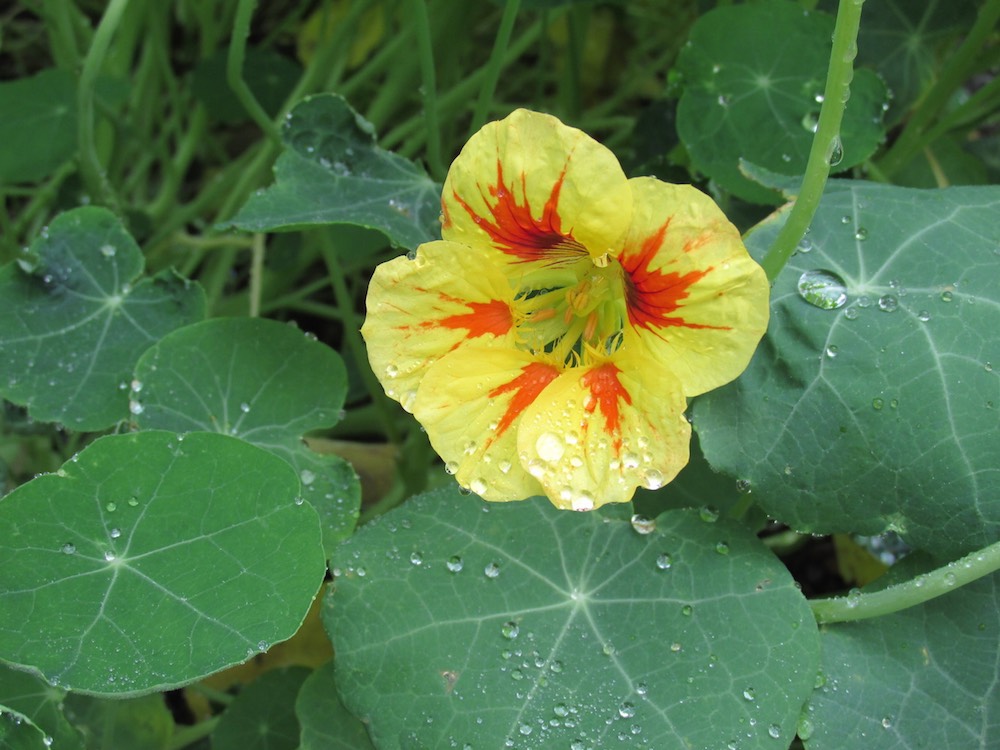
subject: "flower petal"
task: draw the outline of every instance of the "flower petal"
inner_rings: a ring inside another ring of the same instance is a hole
[[[368,288],[366,321],[361,331],[366,341],[372,369],[389,395],[410,411],[418,385],[426,370],[433,362],[459,347],[473,342],[482,347],[513,341],[512,290],[500,270],[485,263],[465,246],[439,241],[421,245],[414,260],[399,257],[377,267]]]
[[[767,326],[769,286],[762,268],[748,255],[737,230],[709,197],[691,186],[666,184],[651,178],[631,179],[635,203],[632,225],[619,259],[625,272],[628,321],[625,332],[625,343],[638,341],[680,380],[687,396],[700,394],[732,380],[745,368]]]
[[[637,487],[657,488],[670,481],[689,460],[690,426],[683,414],[687,404],[678,382],[667,372],[660,371],[642,356],[643,352],[622,349],[610,360],[567,371],[554,380],[539,399],[526,409],[519,426],[517,444],[520,458],[528,472],[540,482],[551,501],[559,508],[586,510],[608,503],[630,501]]]
[[[567,126],[552,116],[518,109],[504,120],[487,124],[471,138],[452,165],[444,186],[442,204],[444,215],[442,237],[476,247],[492,247],[503,253],[509,262],[563,266],[588,256],[598,258],[619,248],[628,226],[631,210],[631,189],[614,153],[579,130]]]
[[[487,500],[499,501],[516,500],[543,493],[540,484],[517,462],[517,425],[524,410],[537,400],[559,373],[555,367],[537,361],[527,353],[514,349],[487,349],[470,346],[457,350],[438,361],[427,370],[414,402],[414,414],[425,428],[432,445],[462,486],[468,487]]]

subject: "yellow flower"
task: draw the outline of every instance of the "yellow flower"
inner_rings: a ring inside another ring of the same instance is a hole
[[[689,460],[690,427],[684,415],[688,398],[732,380],[744,369],[768,323],[768,287],[763,271],[748,255],[735,228],[709,197],[690,186],[666,184],[651,178],[627,179],[613,154],[590,137],[548,115],[519,110],[475,133],[452,165],[443,189],[442,240],[421,245],[412,259],[400,257],[377,267],[369,288],[364,333],[372,366],[387,393],[415,415],[458,482],[488,500],[507,501],[545,493],[557,507],[583,510],[631,499],[637,487],[657,488],[670,481]]]

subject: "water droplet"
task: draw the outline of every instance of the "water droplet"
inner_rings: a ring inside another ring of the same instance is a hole
[[[681,614],[684,616],[691,616],[693,613],[693,607],[690,605],[684,605],[681,609]]]
[[[796,248],[797,252],[802,253],[807,253],[811,252],[814,248],[813,244],[808,237],[803,237],[798,243]]]
[[[397,366],[393,364],[386,365],[385,372],[386,376],[390,378],[396,378],[399,374],[399,370]]]
[[[861,594],[860,590],[856,588],[851,588],[847,594],[846,603],[849,608],[856,608],[860,602]]]
[[[108,562],[112,562],[117,558],[114,552],[110,550],[104,551],[104,559]]]
[[[712,506],[704,506],[699,511],[699,516],[702,521],[708,523],[713,523],[718,520],[720,513],[718,509]]]
[[[868,239],[868,230],[863,227],[858,227],[854,233],[854,237],[857,241],[862,242]]]
[[[732,98],[728,95],[719,95],[716,102],[721,106],[728,107]]]
[[[664,478],[661,472],[655,469],[648,469],[643,476],[643,485],[646,489],[655,490],[663,486],[664,482]]]
[[[242,402],[239,406],[241,412],[246,413],[250,412],[250,405],[246,402]]]
[[[829,345],[825,351],[826,356],[831,359],[837,357],[839,350],[836,345]]]
[[[747,687],[743,692],[743,698],[747,701],[751,702],[755,701],[755,690],[751,687]]]
[[[485,480],[479,476],[471,480],[469,486],[470,490],[474,493],[481,496],[488,491],[488,486]]]
[[[832,272],[824,269],[815,269],[804,272],[799,278],[797,286],[799,294],[805,301],[819,308],[828,310],[842,307],[847,302],[847,292],[845,283],[839,276]]]
[[[944,581],[945,585],[950,586],[955,585],[956,581],[956,577],[954,572],[948,571],[950,572],[945,573],[944,577]]]
[[[640,514],[634,514],[631,518],[631,525],[636,532],[642,535],[647,535],[656,530],[656,521]]]
[[[131,497],[127,502],[127,504],[131,507],[137,507],[139,503],[138,499],[135,497]]]
[[[951,302],[953,299],[953,294],[950,290],[946,290],[941,293],[940,297],[942,301],[947,302]]]
[[[922,322],[927,322],[930,320],[931,316],[929,312],[925,310],[921,310],[918,314],[918,319]]]
[[[715,549],[718,554],[725,555],[729,555],[729,546],[727,542],[723,541],[720,541],[716,544]]]
[[[105,507],[108,512],[115,512],[117,509],[117,505],[115,502],[111,501],[111,502],[106,503]]]
[[[781,737],[781,729],[779,725],[775,724],[771,724],[768,729],[768,734],[771,738],[778,739]]]
[[[70,555],[75,554],[77,550],[73,543],[68,542],[64,544],[60,547],[62,554]]]
[[[133,379],[130,384],[131,391],[134,393],[138,393],[143,390],[144,384],[139,380]]]
[[[818,112],[809,111],[804,115],[801,121],[801,125],[807,132],[814,133],[817,131],[818,125]]]
[[[109,532],[109,538],[114,539],[120,538],[122,533],[119,528],[112,528]]]
[[[873,409],[877,410],[882,410],[884,406],[884,401],[881,397],[877,397],[872,400],[872,405]]]
[[[984,368],[986,372],[993,372],[993,366],[991,362],[987,362],[984,364]]]
[[[750,480],[744,478],[736,480],[736,487],[737,491],[741,494],[749,494],[752,492],[752,488]]]
[[[843,146],[839,135],[833,138],[828,146],[825,158],[826,163],[833,168],[842,162],[844,154]]]
[[[801,740],[806,741],[810,739],[815,729],[813,722],[808,717],[803,714],[799,719],[797,726],[797,735]]]
[[[129,409],[130,413],[134,415],[138,415],[142,414],[144,410],[144,406],[139,402],[134,400],[129,400]]]
[[[619,716],[622,718],[633,718],[636,713],[636,709],[634,705],[628,702],[623,702],[618,709]]]
[[[881,723],[882,727],[889,730],[892,726],[892,717],[888,716],[882,717]]]
[[[411,564],[415,566],[420,566],[423,562],[423,558],[421,552],[415,551],[410,554],[409,559]]]
[[[454,555],[446,562],[446,566],[449,571],[453,573],[459,573],[463,568],[463,561],[460,556]]]
[[[656,559],[656,567],[661,570],[669,570],[672,566],[672,556],[668,553],[661,553]]]
[[[682,651],[682,645],[678,642],[673,642],[669,647],[672,652],[676,653]]]
[[[500,573],[500,568],[498,564],[494,562],[491,562],[485,566],[484,570],[484,574],[489,578],[493,579],[498,577]]]
[[[444,467],[446,472],[451,475],[456,474],[459,469],[458,462],[450,461],[445,463]]]
[[[558,461],[565,454],[565,447],[561,439],[553,433],[545,432],[538,436],[535,444],[536,454],[543,460],[550,463]]]
[[[501,627],[501,633],[504,638],[508,640],[513,640],[519,636],[519,625],[513,621],[506,621]]]
[[[881,311],[886,312],[893,312],[898,309],[898,299],[893,295],[887,294],[880,297],[878,301],[878,306]]]
[[[311,485],[315,481],[316,477],[315,473],[309,470],[305,469],[300,472],[300,479],[303,485],[307,486]]]
[[[858,318],[859,314],[858,309],[854,307],[850,307],[844,311],[844,317],[849,320],[854,320]]]

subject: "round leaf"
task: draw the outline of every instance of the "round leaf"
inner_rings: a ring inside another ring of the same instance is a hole
[[[81,692],[124,695],[160,690],[182,684],[243,660],[292,635],[301,623],[322,580],[325,568],[317,517],[309,505],[297,500],[300,483],[284,461],[243,441],[218,434],[198,433],[184,436],[154,431],[100,438],[53,475],[41,475],[0,500],[0,607],[5,614],[0,624],[0,659],[40,673],[50,683]]]
[[[212,738],[212,750],[296,750],[299,746],[300,727],[294,710],[297,694],[311,671],[302,667],[287,667],[266,672],[242,690],[236,699],[221,716]]]
[[[335,583],[323,612],[335,647],[338,686],[348,709],[366,723],[378,748],[477,747],[609,747],[621,738],[656,746],[775,748],[775,737],[790,741],[802,703],[812,687],[818,662],[816,624],[784,567],[742,526],[701,521],[696,512],[674,511],[659,516],[655,529],[606,516],[559,511],[543,500],[489,505],[450,488],[423,495],[360,530],[340,548]]]
[[[64,714],[63,703],[66,693],[50,686],[31,674],[0,665],[0,695],[6,707],[26,716],[50,738],[53,746],[70,750],[83,750],[84,744],[79,732],[68,722]]]
[[[830,53],[834,18],[824,13],[804,11],[800,4],[781,0],[724,6],[705,13],[692,27],[689,43],[681,50],[676,67],[685,82],[677,114],[677,130],[695,166],[735,195],[753,202],[778,203],[781,197],[746,178],[739,170],[740,158],[747,158],[755,164],[783,174],[803,174],[821,105]],[[885,135],[881,120],[886,94],[884,83],[869,70],[856,71],[841,129],[843,157],[835,169],[844,170],[869,158]]]
[[[29,249],[32,259],[0,267],[0,396],[28,408],[34,419],[60,422],[73,429],[83,431],[103,430],[128,417],[127,385],[137,358],[149,345],[168,332],[204,317],[205,298],[201,288],[171,273],[138,280],[145,262],[137,245],[112,212],[96,207],[83,207],[61,214]]]
[[[334,681],[334,662],[330,661],[317,669],[307,678],[300,691],[296,703],[296,712],[301,728],[301,739],[300,750],[374,750],[364,725],[345,708],[335,688]]]
[[[822,533],[845,531],[874,535],[888,528],[902,533],[910,543],[949,557],[994,542],[1000,532],[1000,467],[995,437],[1000,429],[1000,266],[996,225],[1000,189],[993,187],[922,191],[848,182],[831,187],[823,199],[807,238],[774,284],[770,327],[750,366],[738,381],[695,401],[695,421],[704,454],[715,467],[745,481],[763,510],[799,529]],[[779,219],[767,222],[747,239],[752,252],[761,257],[779,229]]]
[[[239,437],[283,458],[299,473],[303,495],[319,511],[324,522],[324,539],[329,550],[354,528],[360,505],[360,485],[351,467],[337,456],[316,454],[303,444],[302,437],[308,431],[334,426],[339,420],[347,388],[344,364],[336,352],[290,325],[264,319],[235,318],[210,320],[173,332],[148,350],[136,366],[131,408],[138,426],[144,429],[164,429],[176,432],[213,431]]]

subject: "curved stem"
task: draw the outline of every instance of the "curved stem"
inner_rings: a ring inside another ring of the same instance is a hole
[[[883,590],[865,593],[856,590],[843,597],[813,600],[809,602],[818,623],[849,622],[889,614],[923,603],[947,593],[1000,569],[1000,541],[983,549],[928,573],[922,574],[911,580],[891,586]]]
[[[110,0],[94,34],[92,42],[84,60],[77,89],[78,125],[77,132],[81,175],[94,203],[106,204],[113,200],[113,194],[98,156],[95,141],[95,92],[96,81],[106,57],[113,36],[120,23],[129,0]]]
[[[243,77],[242,72],[251,20],[256,0],[239,0],[233,27],[227,61],[227,82],[249,115],[274,143],[280,144],[280,130],[259,103]]]
[[[853,75],[853,61],[857,51],[857,39],[863,0],[840,0],[838,8],[829,67],[822,106],[800,191],[785,223],[761,264],[772,283],[791,256],[812,220],[823,193],[835,152],[841,148],[839,133]]]
[[[505,59],[505,55],[520,5],[520,0],[507,0],[489,59],[487,63],[483,82],[474,112],[470,130],[470,136],[479,130],[486,122],[493,104],[493,97]]]
[[[436,80],[433,50],[433,42],[427,10],[424,0],[411,0],[411,10],[417,37],[422,83],[422,92],[424,108],[424,120],[426,128],[426,137],[428,165],[432,176],[438,181],[443,180],[446,171],[442,159],[441,136],[438,118]]]

